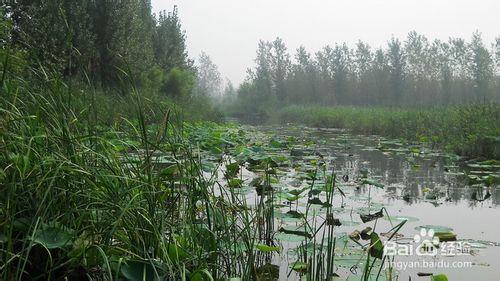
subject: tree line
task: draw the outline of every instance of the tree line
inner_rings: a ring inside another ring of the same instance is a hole
[[[442,105],[475,102],[499,101],[500,92],[500,36],[490,48],[484,43],[479,32],[474,33],[470,41],[459,38],[451,38],[447,41],[432,40],[412,30],[404,41],[392,37],[385,47],[375,49],[360,40],[352,49],[345,43],[326,46],[312,55],[302,46],[298,48],[292,58],[283,39],[277,38],[273,41],[259,41],[254,68],[248,70],[247,77],[238,90],[239,105],[245,110],[259,112],[260,108],[270,105],[279,106],[295,104],[349,105],[404,106]]]
[[[182,28],[177,7],[170,11],[163,11],[158,14],[153,14],[150,0],[97,0],[81,1],[59,0],[19,0],[1,3],[0,10],[2,14],[0,25],[0,58],[3,62],[9,53],[21,59],[26,67],[41,67],[65,79],[89,81],[96,86],[107,89],[113,88],[120,89],[132,79],[135,86],[156,90],[174,98],[200,93],[210,95],[220,94],[220,74],[208,55],[201,53],[199,66],[188,56],[185,32]]]

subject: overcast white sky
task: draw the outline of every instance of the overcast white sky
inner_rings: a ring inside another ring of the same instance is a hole
[[[152,0],[153,11],[170,10],[177,4],[183,27],[187,34],[187,44],[190,57],[197,58],[201,51],[205,51],[219,67],[222,74],[236,84],[240,83],[245,77],[247,68],[253,66],[257,44],[260,39],[271,40],[278,36],[283,38],[292,54],[298,46],[303,45],[310,51],[317,51],[327,44],[332,45],[336,42],[346,42],[352,46],[359,40],[367,41],[373,48],[385,45],[392,35],[404,39],[409,31],[414,30],[432,39],[437,38],[445,40],[449,37],[460,37],[468,39],[475,30],[479,30],[483,35],[483,39],[489,46],[500,33],[500,0],[317,0]]]

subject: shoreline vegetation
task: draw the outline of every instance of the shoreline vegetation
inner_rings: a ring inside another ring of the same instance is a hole
[[[296,123],[314,127],[335,128],[346,129],[354,133],[379,135],[385,137],[401,139],[408,142],[418,142],[469,158],[500,159],[500,126],[500,107],[497,103],[485,104],[450,106],[420,109],[414,108],[355,107],[345,106],[334,107],[314,106],[289,106],[279,110],[269,118],[274,123]]]
[[[474,32],[469,40],[458,38],[443,40],[429,38],[412,30],[405,38],[388,38],[386,46],[375,48],[362,41],[352,44],[337,42],[310,53],[304,45],[291,51],[284,40],[278,37],[272,41],[259,41],[253,66],[226,111],[231,115],[252,122],[291,122],[311,126],[344,128],[356,133],[372,134],[403,139],[409,142],[422,142],[468,158],[499,159],[499,147],[500,55],[500,36],[491,46],[484,42],[479,31]]]
[[[424,96],[427,106],[436,92],[444,105],[466,97],[467,102],[497,98],[498,80],[493,71],[493,59],[476,32],[470,44],[463,41],[435,42],[445,63],[451,54],[445,50],[463,51],[457,63],[433,66],[433,77],[425,76],[425,66],[416,58],[411,69],[402,64],[403,44],[393,37],[387,49],[372,52],[366,44],[358,44],[359,55],[365,58],[363,74],[341,63],[351,53],[345,45],[324,48],[314,62],[304,48],[300,49],[300,64],[292,64],[282,40],[259,43],[257,67],[237,90],[228,82],[223,101],[220,74],[208,55],[202,54],[198,65],[189,57],[177,9],[153,15],[149,1],[76,1],[47,0],[1,3],[0,27],[0,280],[232,280],[275,280],[280,268],[273,261],[273,254],[283,251],[282,242],[298,242],[296,260],[287,266],[287,278],[292,274],[312,280],[337,279],[336,266],[342,262],[347,271],[359,265],[357,279],[372,280],[382,275],[395,280],[392,268],[384,269],[382,239],[391,240],[408,220],[392,222],[383,205],[372,205],[368,194],[367,205],[358,210],[362,222],[375,224],[352,234],[333,235],[342,224],[355,226],[351,220],[342,222],[334,215],[345,210],[344,199],[358,191],[385,187],[365,170],[353,175],[336,175],[329,159],[316,151],[317,139],[298,139],[291,136],[274,137],[258,132],[245,133],[239,126],[222,123],[223,115],[237,112],[239,116],[268,115],[276,122],[295,122],[313,126],[349,128],[354,131],[428,143],[470,157],[498,158],[498,104],[447,106],[421,110],[369,106],[403,106]],[[475,165],[488,171],[473,178],[477,184],[495,185],[493,171],[499,165],[495,160]],[[364,97],[372,86],[359,81],[383,81],[374,97]],[[376,219],[389,217],[392,229],[375,229]],[[427,42],[422,36],[411,32],[412,47]],[[277,218],[291,222],[294,226],[277,227]],[[293,169],[295,179],[289,182],[284,173]],[[309,103],[324,104],[331,107],[293,105]],[[254,179],[244,179],[245,169],[253,173]],[[341,259],[347,247],[353,259]],[[320,209],[326,219],[313,215]],[[455,89],[462,89],[457,96],[449,96]],[[311,96],[309,88],[318,88]]]

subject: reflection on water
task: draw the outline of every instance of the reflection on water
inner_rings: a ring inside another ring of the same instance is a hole
[[[368,171],[369,176],[385,184],[384,189],[362,186],[351,186],[353,197],[370,194],[370,200],[385,206],[391,216],[396,215],[414,217],[419,221],[408,221],[401,232],[405,237],[413,237],[416,232],[415,227],[422,225],[442,225],[452,228],[459,239],[485,240],[499,242],[500,224],[498,220],[500,211],[497,207],[500,200],[497,184],[487,188],[484,184],[470,186],[464,173],[465,168],[459,166],[456,157],[423,147],[415,146],[406,146],[396,141],[387,140],[377,136],[368,136],[350,135],[344,131],[332,129],[319,129],[289,126],[277,127],[248,127],[248,130],[260,131],[283,139],[289,136],[294,136],[299,139],[313,139],[316,144],[315,152],[329,160],[338,175],[348,175],[351,182],[358,177],[362,171]],[[477,251],[474,256],[467,257],[474,265],[469,268],[416,268],[399,271],[399,280],[409,280],[409,276],[415,279],[418,272],[446,273],[451,280],[497,280],[500,273],[500,247],[489,247]],[[288,276],[289,268],[283,265],[283,259],[289,259],[283,255],[272,260],[280,264],[280,279],[284,280],[299,277]],[[390,224],[384,220],[379,220],[377,229],[390,229]],[[339,231],[352,232],[357,226],[342,226]],[[475,200],[487,198],[483,201]],[[406,257],[410,260],[415,257]]]
[[[421,197],[423,189],[439,189],[446,193],[447,202],[468,201],[473,206],[478,202],[470,200],[473,192],[485,191],[468,185],[466,177],[462,173],[465,168],[458,166],[458,161],[452,157],[437,151],[428,151],[424,154],[400,152],[396,149],[392,152],[377,149],[378,144],[383,138],[376,136],[348,135],[344,130],[330,129],[321,129],[298,127],[262,127],[263,131],[284,136],[293,135],[298,137],[309,138],[313,137],[319,141],[318,151],[327,153],[335,160],[331,161],[337,172],[345,172],[354,176],[358,175],[360,169],[367,169],[372,177],[378,178],[387,185],[386,192],[393,192],[399,191],[408,194],[413,198]],[[500,202],[500,194],[496,188],[492,188],[490,205],[497,206]]]

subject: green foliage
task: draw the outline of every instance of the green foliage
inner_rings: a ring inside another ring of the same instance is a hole
[[[218,71],[218,67],[213,63],[211,59],[206,53],[202,52],[199,57],[197,71],[197,89],[200,94],[207,95],[214,98],[220,99],[222,92],[222,81],[220,72]]]
[[[263,252],[271,252],[275,251],[278,252],[280,251],[280,247],[276,246],[271,246],[263,244],[259,244],[255,246],[257,249]]]
[[[170,71],[166,77],[165,82],[161,90],[165,95],[178,99],[187,98],[193,93],[195,78],[193,74],[189,70],[185,70],[177,68],[175,68]]]
[[[444,274],[437,274],[439,275],[435,275],[431,276],[430,280],[433,281],[448,281],[448,277]]]
[[[159,276],[174,280],[187,272],[193,272],[192,278],[202,280],[211,276],[212,272],[204,270],[217,259],[210,255],[215,249],[204,252],[209,240],[200,240],[196,234],[202,226],[196,218],[198,200],[210,205],[219,199],[208,197],[207,190],[212,184],[202,177],[202,165],[192,153],[188,140],[200,130],[206,132],[208,137],[202,140],[221,146],[238,142],[241,137],[237,134],[221,134],[215,124],[202,124],[192,127],[176,121],[176,111],[165,97],[142,95],[136,92],[125,95],[75,90],[53,76],[44,83],[34,83],[9,75],[5,81],[0,104],[3,113],[0,119],[0,142],[4,152],[0,156],[0,221],[0,244],[1,280],[37,279],[50,280],[92,278],[102,279],[157,280]],[[216,229],[230,230],[221,223],[206,230],[214,235]],[[190,185],[189,194],[185,194],[177,185]],[[150,155],[151,151],[164,155],[166,159]],[[177,169],[165,172],[163,164]],[[41,74],[33,70],[34,77]]]
[[[378,234],[374,232],[373,231],[370,235],[370,255],[375,258],[382,259],[383,257],[383,249],[384,247],[380,238]]]
[[[124,1],[89,1],[73,4],[69,1],[61,0],[48,1],[19,1],[10,5],[1,5],[4,14],[0,22],[0,57],[2,82],[8,79],[11,87],[20,81],[29,81],[31,89],[46,89],[46,84],[49,78],[67,83],[70,89],[81,89],[71,93],[68,98],[85,111],[92,109],[93,114],[87,117],[97,124],[113,124],[136,113],[136,96],[130,94],[135,92],[143,97],[145,102],[143,106],[152,112],[162,112],[169,108],[174,108],[188,120],[197,120],[205,118],[209,120],[221,120],[221,112],[215,108],[210,98],[196,95],[196,72],[192,67],[187,55],[184,38],[176,8],[170,13],[162,12],[157,20],[152,16],[149,1],[128,0]],[[149,122],[157,117],[147,114],[144,121]],[[30,71],[37,68],[42,71]]]
[[[61,248],[67,246],[71,246],[73,236],[70,231],[69,231],[63,227],[54,225],[55,226],[48,225],[43,223],[36,231],[33,240],[36,243],[38,243],[48,249],[52,249]]]
[[[139,81],[141,88],[148,89],[149,89],[155,92],[160,92],[161,87],[165,84],[167,73],[166,75],[165,71],[158,66],[154,65],[140,75]]]
[[[500,82],[494,59],[498,54],[498,49],[491,52],[486,48],[478,32],[474,33],[469,43],[462,39],[451,38],[447,41],[430,40],[412,30],[404,42],[392,37],[385,48],[372,50],[369,45],[360,41],[353,50],[344,43],[326,46],[312,56],[302,46],[298,48],[292,61],[284,43],[279,37],[271,42],[259,41],[254,67],[238,90],[238,99],[229,110],[231,114],[257,120],[256,115],[262,116],[288,105],[307,105],[311,104],[328,105],[385,106],[427,106],[496,102],[500,101]]]
[[[156,27],[153,36],[154,55],[156,63],[167,72],[176,67],[185,68],[192,64],[188,60],[185,42],[185,34],[182,30],[180,20],[178,16],[178,12],[177,7],[174,7],[173,11],[168,13],[164,11],[160,13],[158,18],[156,21]]]
[[[0,31],[2,38],[10,36],[13,49],[26,52],[31,66],[36,68],[40,65],[66,78],[76,78],[86,80],[87,76],[94,82],[98,82],[104,87],[115,86],[123,82],[123,72],[134,78],[134,82],[148,85],[162,81],[158,69],[167,74],[174,68],[190,69],[191,63],[187,56],[184,31],[182,31],[176,8],[170,13],[162,12],[157,20],[153,17],[150,1],[132,0],[80,1],[56,0],[38,1],[17,1],[8,6],[2,4],[2,9],[7,9],[2,21],[9,20],[14,27],[7,32],[4,23]]]
[[[481,156],[498,159],[500,157],[497,137],[500,133],[497,125],[500,119],[500,108],[498,104],[439,107],[427,109],[393,108],[375,107],[371,108],[349,107],[290,106],[280,110],[274,118],[287,122],[293,122],[305,124],[310,126],[323,127],[346,128],[356,132],[367,134],[375,134],[417,142],[426,142],[432,146],[438,146],[460,155],[474,157]]]

